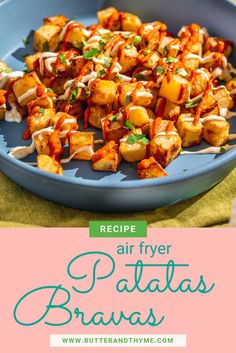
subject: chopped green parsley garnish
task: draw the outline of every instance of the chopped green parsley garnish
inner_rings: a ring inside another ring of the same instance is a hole
[[[69,102],[74,102],[78,99],[78,95],[79,91],[77,86],[76,88],[71,91],[69,98]]]
[[[159,75],[163,74],[164,70],[165,71],[163,67],[159,66],[157,66],[156,70],[156,74]]]
[[[132,40],[134,41],[132,41],[135,46],[139,45],[142,40],[142,37],[141,36],[137,36]]]
[[[106,72],[104,69],[101,69],[97,74],[98,79],[99,78],[103,76]]]
[[[126,120],[124,125],[128,128],[133,131],[134,129],[135,131],[135,129],[134,125],[129,121],[131,120]]]
[[[116,115],[111,115],[109,118],[109,119],[111,122],[116,121]]]
[[[165,62],[170,63],[174,62],[175,59],[173,57],[169,57],[165,59]]]
[[[201,98],[196,101],[185,104],[186,109],[187,108],[191,108],[199,105],[202,100],[202,98]]]
[[[146,80],[144,75],[140,73],[139,73],[135,75],[135,78],[138,80],[145,81]]]
[[[164,56],[167,55],[168,51],[168,50],[167,46],[164,46],[163,51]]]
[[[28,38],[24,39],[23,38],[22,42],[25,46],[29,44],[29,42]]]
[[[43,108],[39,108],[38,112],[44,115],[45,113],[45,109]]]
[[[43,50],[44,52],[48,52],[49,50],[49,44],[47,40],[46,42],[44,42],[43,46]]]
[[[105,67],[109,68],[111,66],[111,62],[107,59],[105,59]]]
[[[62,53],[59,53],[59,59],[61,64],[66,64],[67,62],[66,56]]]
[[[101,52],[96,48],[91,48],[90,50],[86,51],[84,51],[83,55],[85,60],[89,60],[98,55]]]
[[[73,44],[74,47],[80,50],[82,50],[85,45],[85,43],[86,42],[82,41],[81,42]]]
[[[144,135],[140,134],[136,134],[134,135],[129,135],[126,141],[127,142],[131,144],[140,143],[145,144],[143,145],[147,145],[149,143],[149,139]]]

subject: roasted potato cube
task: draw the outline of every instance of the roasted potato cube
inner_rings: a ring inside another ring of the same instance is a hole
[[[154,157],[162,166],[164,168],[173,160],[178,156],[181,150],[181,139],[177,132],[176,128],[173,125],[170,131],[168,131],[168,127],[171,122],[163,119],[160,125],[150,143],[149,150],[150,155]]]
[[[152,101],[153,96],[151,92],[147,90],[146,91],[144,87],[137,88],[137,83],[134,83],[130,84],[126,84],[122,85],[120,89],[119,100],[121,105],[125,107],[126,106],[132,101],[132,93],[135,89],[135,99],[133,102],[134,104],[146,107],[150,105]]]
[[[204,69],[201,69],[197,70],[194,81],[192,84],[191,93],[191,97],[194,97],[199,95],[204,91],[206,90],[208,83],[209,78],[210,80],[210,75],[207,70],[206,72]]]
[[[72,45],[76,47],[77,46],[86,39],[83,32],[80,27],[75,27],[70,30],[68,38],[68,42],[72,44]]]
[[[42,53],[37,53],[30,55],[26,57],[25,58],[25,62],[27,69],[28,72],[30,72],[34,70],[34,64],[36,60],[40,58],[41,54]]]
[[[179,116],[180,112],[180,106],[175,104],[171,102],[165,98],[159,98],[157,102],[156,109],[156,116],[158,117],[162,117],[167,120],[170,120],[175,119]]]
[[[146,108],[139,106],[131,106],[128,111],[128,120],[132,123],[134,127],[139,128],[149,123],[150,121],[150,119]]]
[[[107,116],[112,110],[112,107],[107,105],[103,106],[101,106],[95,105],[97,106],[92,106],[90,107],[89,116],[89,124],[94,127],[100,129],[102,129],[102,124],[101,120]]]
[[[127,134],[129,130],[128,128],[124,126],[123,121],[118,120],[114,121],[110,121],[108,115],[108,118],[107,116],[103,122],[102,120],[102,130],[104,138],[106,142],[114,140],[112,141],[114,141],[118,144],[121,138]]]
[[[162,84],[160,90],[160,96],[166,98],[173,103],[178,104],[182,104],[188,101],[189,99],[191,85],[189,81],[179,75],[173,75],[169,80],[169,78],[165,76],[162,82]]]
[[[219,117],[216,116],[215,120],[211,118],[210,116],[208,121],[206,116],[204,119],[203,126],[203,137],[207,142],[213,146],[221,146],[225,144],[228,141],[230,124],[225,120],[221,119],[219,121]]]
[[[231,41],[216,37],[208,37],[205,42],[204,47],[204,52],[208,51],[213,52],[220,52],[224,54],[227,57],[231,54],[233,46]]]
[[[115,14],[119,12],[113,7],[108,7],[110,8],[107,8],[97,12],[98,22],[100,24],[103,26],[106,25],[107,22],[110,17]]]
[[[233,100],[231,96],[227,90],[223,87],[221,87],[219,88],[214,90],[214,98],[216,99],[218,106],[219,111],[221,116],[225,117],[227,115],[228,109],[229,109],[233,108]]]
[[[199,68],[200,62],[198,58],[186,58],[184,62],[184,65],[186,69],[191,70],[197,70]]]
[[[142,160],[146,156],[147,150],[147,143],[148,141],[142,133],[142,129],[137,129],[124,136],[120,141],[120,145],[119,149],[121,154],[126,161],[129,162],[133,162]]]
[[[12,70],[5,62],[0,60],[0,73],[4,71],[10,71],[8,72],[12,71]]]
[[[63,169],[61,165],[61,164],[51,157],[47,155],[38,155],[37,158],[37,164],[38,168],[47,172],[53,173],[54,174],[63,175]]]
[[[142,61],[142,65],[146,68],[152,69],[158,61],[160,58],[160,57],[157,52],[153,51],[150,51],[150,53],[144,57]]]
[[[48,24],[49,25],[44,25],[39,28],[34,34],[34,46],[35,50],[40,52],[47,51],[45,52],[50,51],[54,52],[57,48],[59,43],[60,37],[61,28],[60,26]]]
[[[3,90],[0,90],[0,120],[4,119],[4,118],[6,111],[6,97],[7,91]]]
[[[56,15],[58,16],[54,16],[43,19],[43,23],[46,25],[55,25],[60,27],[64,27],[66,25],[69,20],[68,18],[63,15]]]
[[[50,126],[52,126],[56,127],[60,119],[63,119],[63,122],[61,123],[60,130],[63,131],[68,131],[77,130],[78,128],[77,118],[76,117],[71,115],[64,112],[58,112],[50,118]]]
[[[26,106],[29,102],[36,99],[37,97],[37,88],[40,83],[41,85],[41,82],[38,77],[36,73],[34,71],[30,73],[29,73],[15,81],[12,87],[18,102],[22,107]]]
[[[100,80],[95,86],[95,87],[91,95],[91,99],[92,103],[100,105],[112,104],[115,102],[117,94],[117,86],[114,82],[106,80]]]
[[[50,109],[52,108],[46,109],[44,109],[39,107],[39,108],[38,112],[33,115],[30,115],[27,119],[28,126],[31,133],[32,134],[36,131],[46,128],[49,126],[50,126],[50,122],[53,117],[55,114],[55,109]]]
[[[226,83],[226,87],[229,92],[233,92],[231,91],[235,92],[234,94],[236,94],[236,82],[236,77],[230,80]]]
[[[137,165],[137,172],[140,179],[158,178],[161,177],[167,176],[167,174],[160,164],[152,157],[148,158],[150,159],[144,159],[140,162]]]
[[[95,152],[95,153],[92,157],[92,166],[93,170],[97,171],[112,172],[117,172],[119,165],[121,161],[121,155],[119,151],[118,145],[113,141],[110,141],[110,142]]]
[[[202,140],[203,128],[203,124],[199,121],[196,125],[194,122],[194,118],[190,115],[192,114],[181,114],[177,122],[176,126],[179,134],[182,140],[182,146],[184,147],[188,147],[200,144]]]
[[[137,32],[140,27],[141,27],[142,23],[139,17],[130,13],[124,13],[122,17],[122,30],[124,31]]]
[[[209,94],[208,96],[204,98],[204,99],[201,103],[201,115],[202,117],[211,114],[209,113],[218,115],[219,114],[219,110],[216,98],[213,95]]]
[[[73,156],[73,159],[78,160],[91,160],[91,158],[94,152],[94,137],[93,133],[89,132],[82,132],[76,131],[78,132],[72,132],[70,135],[69,140],[70,152],[70,156],[74,155]]]
[[[163,36],[160,41],[159,48],[158,46],[158,50],[162,55],[166,55],[165,51],[168,50],[168,56],[175,58],[177,57],[180,47],[180,40],[177,38]]]
[[[39,133],[34,136],[34,140],[37,153],[40,155],[49,155],[50,153],[49,139],[51,134],[52,133],[48,131],[44,131]]]
[[[121,51],[120,56],[119,62],[122,67],[122,69],[121,73],[124,73],[128,71],[133,69],[138,63],[138,52],[136,48],[134,46],[130,48],[125,48]]]

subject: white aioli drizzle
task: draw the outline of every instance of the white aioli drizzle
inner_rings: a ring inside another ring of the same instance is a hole
[[[14,103],[10,103],[11,109],[10,111],[7,110],[5,114],[5,121],[10,122],[15,122],[19,123],[21,122],[23,117],[22,116],[20,112],[18,112],[16,105]]]
[[[1,72],[0,75],[0,89],[6,88],[5,87],[6,85],[11,78],[19,78],[24,76],[24,72],[20,71],[16,71],[8,73],[4,72]]]
[[[220,154],[224,152],[228,151],[236,147],[236,145],[227,145],[229,144],[219,147],[213,147],[215,146],[208,147],[204,149],[197,151],[183,151],[179,154],[184,155],[201,154]]]
[[[89,154],[91,157],[94,153],[92,146],[91,145],[89,146],[83,146],[78,149],[72,154],[67,158],[61,160],[61,164],[65,164],[70,162],[78,153],[85,152],[85,151],[89,153]]]
[[[54,62],[56,62],[58,54],[53,52],[45,52],[41,54],[39,60],[39,64],[40,74],[43,75],[44,71],[44,59],[46,59],[45,62],[45,66],[49,72],[52,72],[52,69],[51,64]],[[50,58],[50,60],[52,59],[54,60],[55,58],[55,61],[48,61]]]
[[[22,95],[17,98],[19,104],[20,104],[26,99],[32,96],[32,95],[36,95],[37,88],[38,86],[35,87],[28,90]]]

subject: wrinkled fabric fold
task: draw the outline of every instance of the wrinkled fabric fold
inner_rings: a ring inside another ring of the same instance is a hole
[[[149,227],[222,227],[227,226],[231,215],[232,205],[233,200],[236,195],[236,168],[219,184],[209,191],[189,200],[170,206],[150,211],[133,213],[113,214],[96,213],[73,209],[56,204],[42,199],[23,189],[14,183],[1,173],[0,174],[0,227],[87,227],[90,220],[147,220]]]

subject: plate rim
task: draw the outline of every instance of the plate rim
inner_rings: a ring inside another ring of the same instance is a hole
[[[14,167],[22,169],[25,173],[31,173],[36,176],[43,177],[52,181],[59,182],[63,184],[70,184],[74,186],[86,187],[104,189],[138,189],[152,187],[164,186],[184,181],[201,176],[210,172],[213,172],[231,162],[235,159],[236,163],[236,147],[231,150],[226,152],[217,158],[212,161],[212,162],[201,167],[196,167],[191,170],[184,173],[179,173],[160,178],[130,180],[126,181],[110,181],[106,184],[102,179],[98,180],[84,179],[82,177],[76,178],[77,177],[62,176],[54,174],[35,168],[23,161],[15,159],[4,152],[0,151],[0,160],[2,159],[9,163]],[[0,166],[0,170],[2,169]]]

